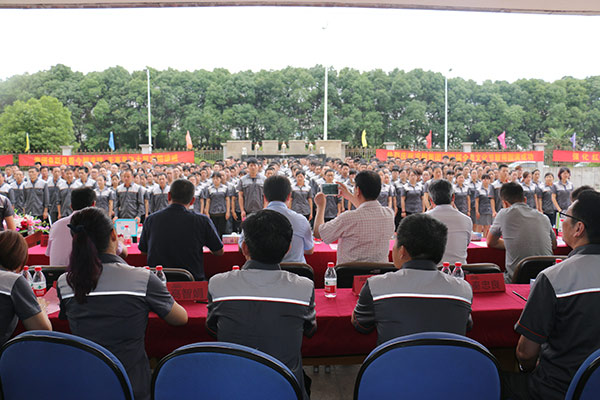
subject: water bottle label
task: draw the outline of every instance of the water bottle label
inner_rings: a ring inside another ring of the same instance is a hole
[[[325,285],[324,289],[325,293],[336,293],[337,286],[335,282],[333,284],[326,282]]]
[[[33,286],[33,290],[34,294],[38,297],[41,297],[45,295],[46,291],[46,287],[45,283],[39,284],[41,283],[34,283]]]

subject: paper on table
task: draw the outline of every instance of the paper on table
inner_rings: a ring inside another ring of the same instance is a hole
[[[57,298],[57,293],[56,289],[52,286],[47,292],[43,297],[43,298],[47,303],[46,307],[46,311],[48,315],[56,312],[60,310],[60,306],[58,296]]]
[[[485,241],[475,241],[471,242],[471,243],[480,247],[487,248],[488,246],[487,247],[487,242]]]
[[[331,243],[333,244],[329,244],[330,248],[335,251],[337,251],[338,245],[337,243]]]

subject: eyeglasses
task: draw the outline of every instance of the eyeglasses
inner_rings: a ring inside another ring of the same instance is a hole
[[[581,219],[565,213],[561,211],[558,211],[558,214],[561,216],[566,217],[582,222],[587,229],[586,221],[585,223],[585,221]]]

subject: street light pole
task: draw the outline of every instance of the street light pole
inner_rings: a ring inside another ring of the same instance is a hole
[[[326,62],[325,64],[325,69],[324,92],[324,129],[323,140],[328,140],[328,67]],[[328,24],[322,28],[324,33],[324,38],[323,42],[325,43],[325,50],[327,51],[326,31]]]
[[[151,107],[150,86],[150,75],[149,68],[147,68],[147,84],[148,106],[148,144],[151,149],[152,143],[152,137],[151,118]]]
[[[444,133],[444,151],[447,152],[448,150],[448,79],[447,77],[448,73],[452,71],[452,69],[449,69],[447,74],[445,76],[445,112]]]

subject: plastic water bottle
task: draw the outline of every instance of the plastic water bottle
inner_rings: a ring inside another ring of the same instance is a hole
[[[325,283],[325,297],[330,298],[335,298],[337,294],[337,276],[336,272],[334,268],[334,263],[329,261],[327,268],[324,279]]]
[[[455,267],[452,273],[452,276],[459,279],[464,279],[464,272],[462,268],[462,263],[458,262],[456,262],[455,265]]]
[[[22,274],[27,281],[31,288],[33,288],[33,278],[29,270],[29,268],[28,266],[24,266],[22,272]]]
[[[159,265],[156,268],[156,275],[166,287],[167,280],[166,276],[163,270],[163,266]]]
[[[234,265],[232,268],[233,271],[240,270],[240,269],[239,265]]]
[[[45,295],[46,291],[46,279],[42,271],[42,266],[35,266],[35,272],[32,281],[32,286],[34,293],[37,297],[41,297]]]
[[[441,272],[445,274],[451,274],[451,271],[449,267],[449,262],[443,262],[443,266]]]
[[[28,221],[27,228],[27,232],[28,236],[34,234],[34,226],[32,221]]]

